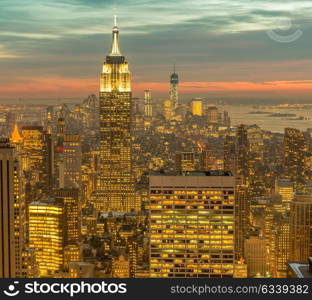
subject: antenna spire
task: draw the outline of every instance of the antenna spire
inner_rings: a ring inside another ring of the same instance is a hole
[[[111,56],[121,56],[121,54],[119,42],[119,28],[117,26],[117,15],[114,15],[114,26],[112,32],[112,43],[111,50],[109,54]]]

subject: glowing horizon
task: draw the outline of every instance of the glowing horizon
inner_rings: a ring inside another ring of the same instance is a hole
[[[311,65],[312,61],[310,57],[312,27],[309,21],[312,5],[309,1],[277,0],[274,4],[257,0],[246,1],[240,0],[234,4],[228,0],[218,2],[210,0],[193,2],[189,0],[180,0],[179,5],[174,1],[169,3],[165,1],[138,0],[134,2],[128,1],[117,1],[118,24],[121,31],[121,49],[131,65],[133,77],[132,84],[135,97],[141,95],[144,89],[150,89],[155,96],[166,97],[169,91],[169,77],[172,71],[172,65],[176,63],[181,82],[180,87],[181,97],[198,96],[211,97],[217,95],[221,97],[231,93],[237,97],[253,94],[269,98],[276,96],[289,98],[289,96],[310,98],[312,87]],[[46,98],[47,94],[51,98],[74,97],[84,98],[91,93],[98,94],[100,67],[110,47],[111,30],[114,19],[113,1],[75,0],[71,1],[59,0],[54,1],[30,0],[27,7],[22,6],[22,0],[2,0],[0,7],[0,68],[6,71],[0,74],[0,99],[31,98]],[[283,37],[291,36],[299,29],[304,34],[288,44],[273,40],[266,33],[269,29]],[[155,9],[159,10],[163,14],[155,14]]]

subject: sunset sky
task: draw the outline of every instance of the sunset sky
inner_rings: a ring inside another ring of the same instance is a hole
[[[121,48],[129,62],[133,78],[133,86],[134,96],[141,96],[144,89],[151,89],[155,96],[166,97],[169,77],[174,62],[181,81],[180,92],[185,99],[196,96],[213,97],[240,97],[312,99],[312,2],[299,0],[181,0],[20,0],[0,0],[0,99],[13,99],[84,98],[91,93],[98,93],[101,67],[110,46],[113,15],[117,14],[121,37]],[[279,36],[290,37],[297,33],[301,33],[295,41],[287,43],[281,43],[269,37],[268,30]],[[291,26],[287,29],[290,20]]]

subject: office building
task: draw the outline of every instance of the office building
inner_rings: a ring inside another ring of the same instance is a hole
[[[134,185],[132,170],[132,148],[131,125],[131,75],[129,70],[128,63],[123,55],[121,54],[119,42],[119,29],[115,21],[115,26],[113,27],[111,51],[107,56],[102,69],[100,85],[100,150],[102,173],[101,189],[103,197],[102,201],[109,204],[108,210],[126,211],[130,211],[135,208]]]
[[[65,134],[63,141],[63,156],[64,170],[63,168],[64,174],[64,187],[79,187],[81,184],[81,154],[82,156],[81,149],[81,140],[80,135],[76,134]]]
[[[276,179],[275,184],[275,193],[279,194],[281,197],[282,203],[283,203],[287,206],[288,210],[290,208],[290,204],[294,197],[294,184],[288,179]]]
[[[306,262],[307,258],[312,256],[312,195],[296,194],[290,205],[290,261],[297,262]]]
[[[294,184],[295,191],[302,192],[305,184],[305,160],[306,144],[304,134],[300,131],[296,129],[292,128],[285,128],[284,141],[284,177],[291,180]]]
[[[219,172],[191,172],[184,176],[175,176],[156,174],[150,176],[150,188],[149,192],[150,204],[150,271],[151,277],[208,277],[212,278],[233,277],[234,260],[234,248],[235,222],[234,218],[235,186],[234,178],[231,173]]]
[[[1,244],[0,251],[0,257],[1,261],[0,266],[0,278],[7,278],[16,277],[16,259],[17,253],[15,245],[15,211],[14,207],[15,203],[14,194],[14,185],[15,161],[15,157],[14,148],[10,146],[8,139],[0,139],[0,190],[1,194],[0,203],[0,211],[1,215],[0,222],[0,240]]]
[[[191,113],[196,116],[202,116],[203,112],[203,104],[202,99],[193,99],[191,102]]]
[[[152,94],[150,90],[145,90],[144,93],[144,116],[148,118],[151,118],[153,116],[152,103]]]
[[[36,260],[38,264],[40,276],[45,277],[53,276],[57,272],[61,271],[63,266],[63,249],[64,245],[63,232],[64,224],[63,205],[53,200],[50,201],[46,200],[46,202],[32,202],[29,206],[29,247],[36,249]]]

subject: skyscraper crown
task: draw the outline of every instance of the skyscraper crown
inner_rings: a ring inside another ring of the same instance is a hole
[[[117,25],[117,17],[115,14],[114,19],[114,26],[112,30],[112,43],[111,50],[109,54],[109,56],[122,56],[120,49],[119,40],[119,29]]]

